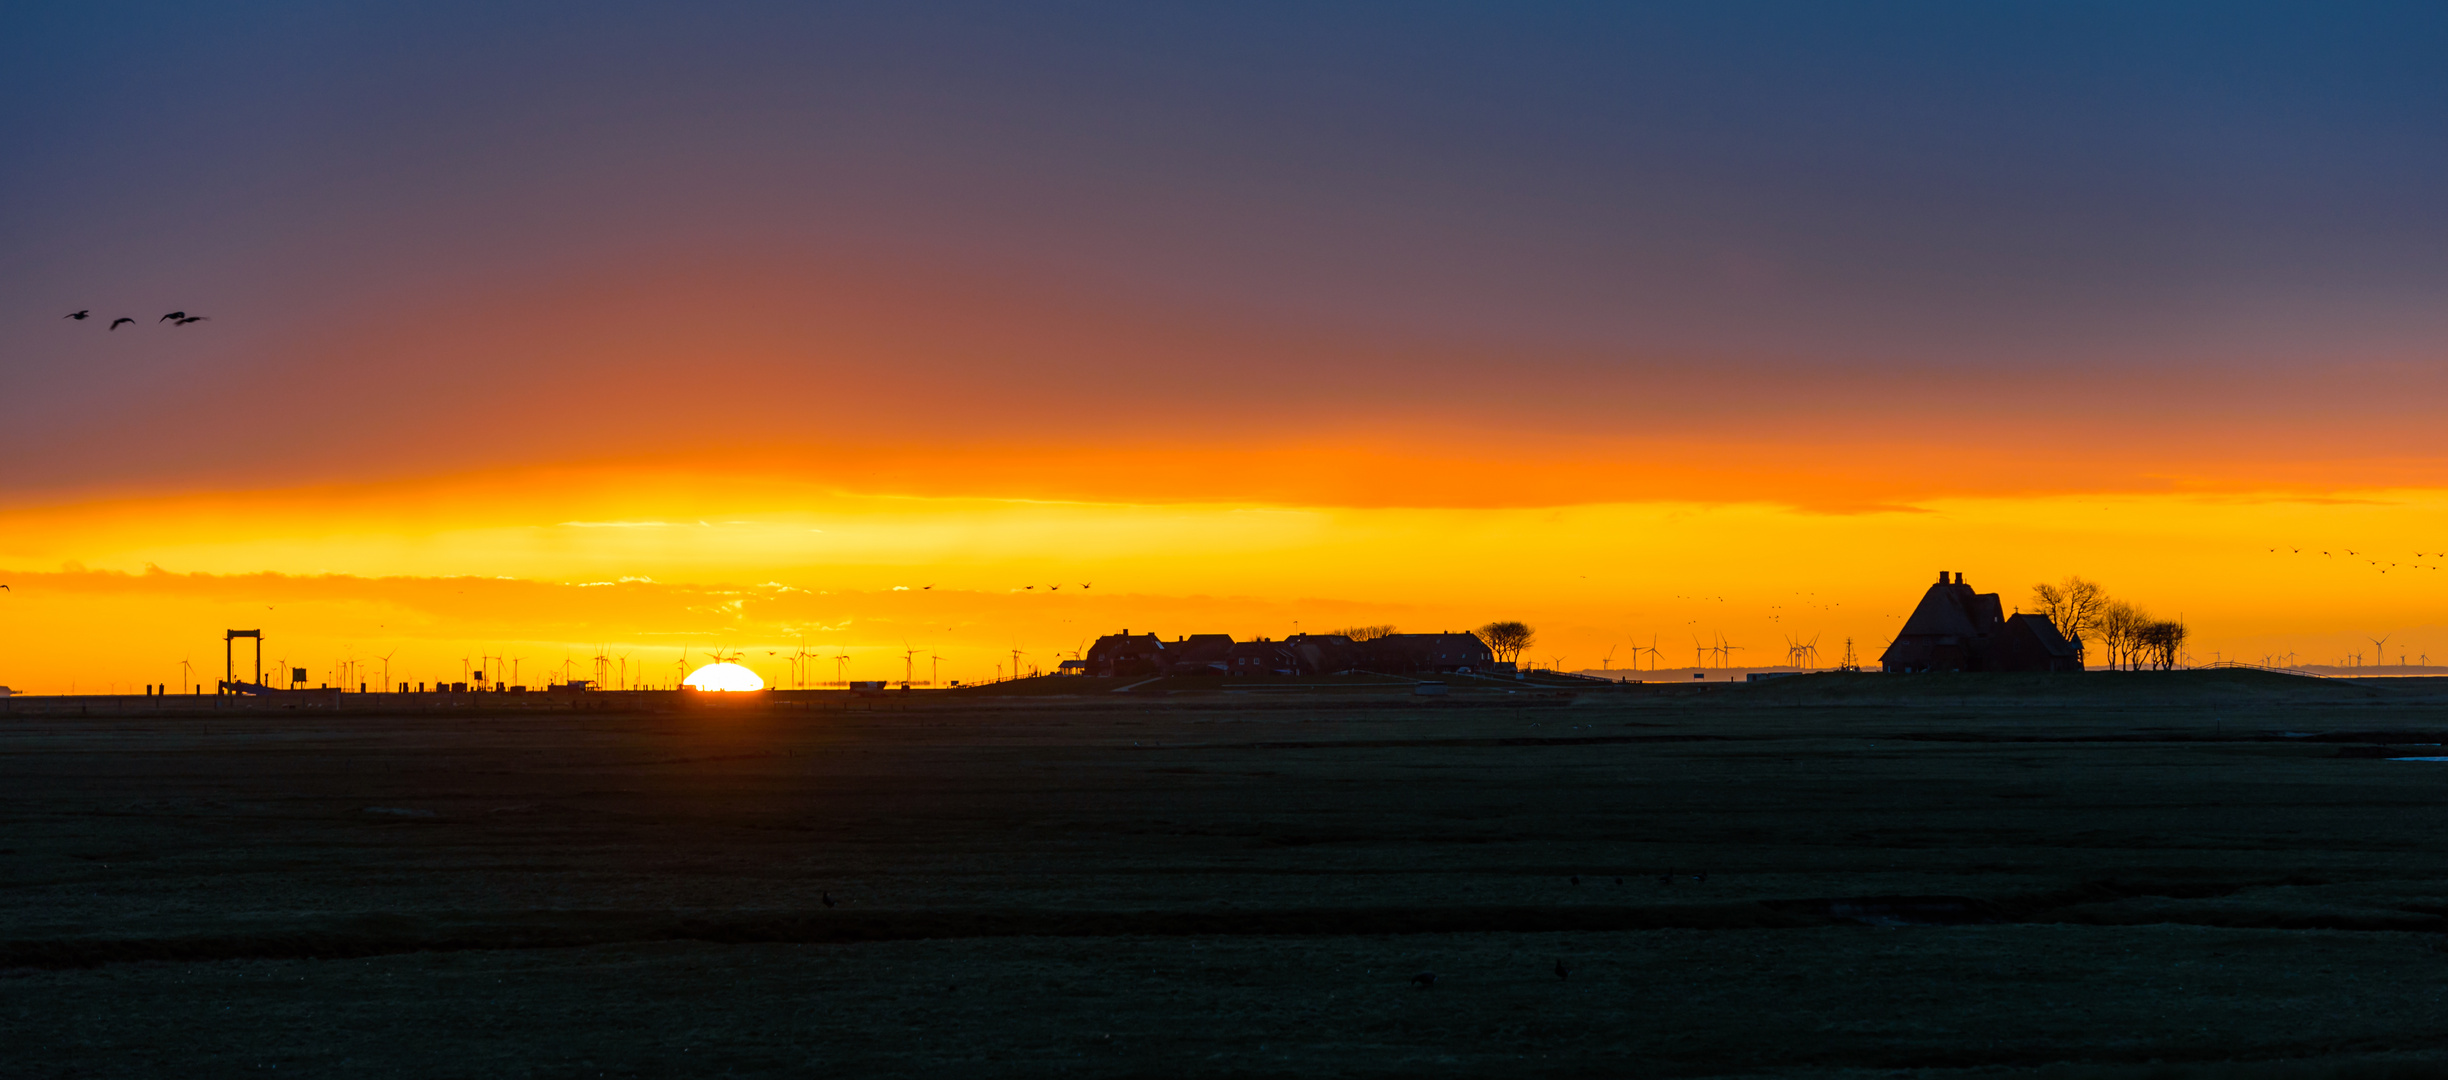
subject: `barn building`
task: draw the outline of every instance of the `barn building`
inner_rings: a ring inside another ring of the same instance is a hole
[[[1318,675],[1357,671],[1394,673],[1511,672],[1511,664],[1498,664],[1486,643],[1470,633],[1396,634],[1360,643],[1340,634],[1297,634],[1281,640],[1261,639],[1239,642],[1223,634],[1194,635],[1167,641],[1154,634],[1124,632],[1099,638],[1087,651],[1078,671],[1101,677],[1173,675]]]
[[[1948,671],[2081,671],[2081,659],[2075,647],[2043,616],[2028,614],[2005,615],[1998,593],[1975,593],[1960,574],[1941,571],[1881,660],[1882,670],[1889,673]]]

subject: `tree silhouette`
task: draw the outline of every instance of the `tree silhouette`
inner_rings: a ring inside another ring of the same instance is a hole
[[[1516,662],[1521,654],[1535,643],[1535,629],[1525,623],[1518,621],[1495,621],[1482,626],[1474,632],[1492,651],[1499,662]]]
[[[2073,647],[2079,663],[2086,650],[2085,635],[2093,630],[2107,601],[2104,589],[2098,584],[2076,576],[2069,576],[2064,582],[2057,584],[2040,583],[2033,586],[2033,601],[2038,610]]]

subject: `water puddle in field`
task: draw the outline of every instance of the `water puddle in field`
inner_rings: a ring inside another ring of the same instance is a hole
[[[2448,756],[2418,756],[2416,757],[2394,757],[2387,759],[2394,761],[2441,762],[2448,762]]]

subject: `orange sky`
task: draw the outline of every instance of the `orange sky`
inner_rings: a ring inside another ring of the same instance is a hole
[[[615,15],[545,3],[508,10],[219,8],[138,21],[73,7],[1,13],[0,292],[20,301],[0,333],[0,685],[46,692],[174,681],[236,626],[323,682],[345,661],[392,653],[393,682],[458,678],[461,657],[500,653],[528,665],[625,652],[661,677],[704,650],[738,648],[774,682],[800,644],[884,678],[914,649],[966,680],[1056,659],[1104,630],[1275,635],[1365,621],[1433,631],[1516,617],[1540,627],[1539,662],[1623,666],[1653,638],[1667,663],[1720,634],[1767,663],[1795,636],[1872,658],[1940,568],[2020,602],[2033,582],[2079,573],[2194,629],[2193,657],[2298,658],[2448,653],[2438,550],[2446,550],[2448,218],[2436,197],[2448,121],[2433,29],[2371,14],[2199,21],[2125,8],[2034,20],[2003,8],[1915,14],[1796,6],[1769,20],[1724,7],[1367,10],[1151,9],[1130,18],[1003,6],[946,15],[756,4]]]
[[[362,488],[189,495],[21,509],[5,513],[13,614],[0,632],[12,687],[42,691],[175,681],[178,659],[214,665],[221,628],[264,628],[272,655],[334,680],[336,662],[391,654],[395,682],[460,678],[462,657],[499,654],[530,666],[621,655],[667,683],[684,650],[737,649],[773,683],[790,678],[778,651],[849,657],[850,677],[898,677],[905,651],[940,657],[945,678],[991,678],[1019,647],[1024,666],[1049,664],[1104,631],[1227,632],[1246,637],[1378,622],[1431,631],[1520,616],[1541,628],[1538,659],[1571,667],[1622,666],[1654,639],[1666,664],[1690,664],[1692,639],[1734,641],[1748,663],[1781,658],[1786,638],[1815,639],[1831,661],[1848,635],[1872,657],[1938,568],[1957,569],[2016,604],[2034,581],[2077,571],[2196,629],[2201,659],[2297,651],[2307,663],[2370,650],[2363,635],[2393,632],[2410,655],[2448,646],[2433,615],[2448,592],[2448,558],[2412,558],[2446,501],[2437,490],[2392,490],[2325,498],[2199,493],[1955,497],[1839,514],[1762,502],[1598,501],[1546,506],[1333,506],[1196,501],[1138,502],[859,493],[804,480],[611,468],[465,474]],[[2343,554],[2346,547],[2407,566],[2387,573]],[[2269,553],[2260,536],[2337,553]]]

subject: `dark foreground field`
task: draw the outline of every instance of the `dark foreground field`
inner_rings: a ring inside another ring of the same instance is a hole
[[[2427,692],[2236,672],[2034,679],[1795,680],[1684,696],[1608,691],[1568,698],[1176,695],[945,701],[901,711],[10,718],[0,724],[0,1073],[13,1076],[1150,1075],[2431,1075],[2448,1068],[2448,763],[2388,760],[2447,752],[2448,706]]]

